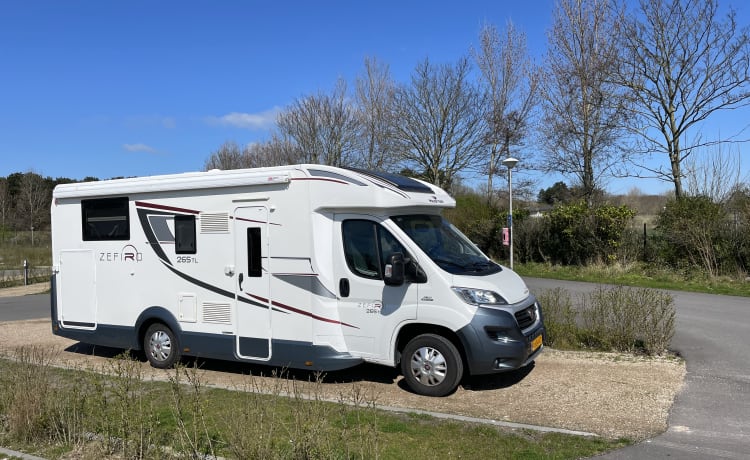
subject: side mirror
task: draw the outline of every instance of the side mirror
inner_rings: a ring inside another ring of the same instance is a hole
[[[403,285],[405,278],[405,263],[403,253],[395,253],[390,255],[385,266],[384,275],[384,281],[387,286],[399,286]]]

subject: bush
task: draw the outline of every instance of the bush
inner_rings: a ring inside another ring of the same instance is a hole
[[[709,197],[698,196],[696,197],[686,197],[668,202],[664,210],[659,216],[656,227],[658,232],[656,240],[658,245],[660,257],[670,265],[678,268],[686,266],[698,266],[704,269],[709,275],[714,276],[718,274],[726,244],[721,239],[721,228],[725,221],[727,216],[725,211],[721,205],[712,201]]]
[[[545,329],[547,334],[546,339],[546,344],[551,347],[560,349],[577,348],[577,336],[576,313],[574,309],[571,297],[568,291],[559,287],[544,292],[539,296],[539,300],[543,308]]]
[[[587,349],[656,355],[664,353],[667,349],[675,331],[675,310],[673,297],[665,292],[649,289],[618,286],[611,288],[600,287],[596,291],[581,296],[579,308],[574,309],[569,293],[563,289],[557,288],[544,292],[540,297],[545,317],[545,323],[548,333],[548,346],[566,349]]]
[[[670,294],[650,289],[619,286],[612,288],[600,288],[584,297],[582,313],[582,322],[588,347],[623,352],[642,352],[649,355],[660,354],[666,350],[674,333],[675,308],[673,299]]]
[[[635,215],[635,211],[626,206],[601,205],[596,207],[591,207],[582,201],[575,203],[561,205],[554,208],[546,218],[546,240],[542,247],[542,251],[549,262],[566,264],[583,265],[593,262],[611,262],[616,259],[618,249],[621,245],[626,227]]]

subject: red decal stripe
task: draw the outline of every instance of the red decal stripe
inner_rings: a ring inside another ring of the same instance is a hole
[[[335,320],[318,316],[309,312],[274,301],[271,301],[271,305],[294,312],[302,315],[310,317],[317,320],[334,324],[339,324],[345,326],[354,328],[359,330],[359,328],[353,325],[345,323]],[[252,294],[245,292],[245,294],[258,300],[262,302],[267,303],[268,299]]]
[[[196,215],[200,213],[200,211],[168,206],[164,205],[149,203],[139,201],[135,201],[136,206],[147,208],[170,211],[192,214],[196,214]]]
[[[267,222],[258,220],[254,220],[245,218],[230,216],[231,219],[235,219],[235,220],[248,222],[252,223],[267,224],[277,226],[281,226],[281,224],[271,222]]]

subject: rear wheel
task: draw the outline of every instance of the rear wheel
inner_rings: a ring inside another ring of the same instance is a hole
[[[179,346],[175,335],[171,329],[163,324],[159,323],[155,323],[148,328],[144,338],[143,348],[147,358],[151,365],[156,368],[164,369],[172,367],[179,358],[180,354]]]
[[[416,393],[428,396],[444,396],[454,391],[460,382],[463,375],[463,363],[459,351],[451,341],[439,335],[433,334],[422,334],[409,341],[403,351],[401,361],[401,369],[407,384]]]

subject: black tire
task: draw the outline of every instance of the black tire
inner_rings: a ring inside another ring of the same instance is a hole
[[[151,365],[156,368],[163,369],[171,368],[181,356],[178,340],[172,330],[168,327],[161,323],[153,323],[147,330],[143,342],[143,349],[146,356]]]
[[[409,388],[417,394],[436,397],[444,396],[454,392],[463,377],[463,363],[460,353],[451,341],[439,335],[433,334],[422,334],[410,340],[402,352],[401,361],[401,371]]]

